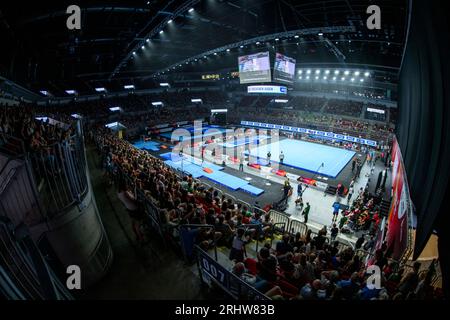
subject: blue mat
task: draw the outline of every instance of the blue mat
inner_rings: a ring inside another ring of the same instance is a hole
[[[239,189],[257,196],[264,192],[264,190],[256,188],[252,186],[249,187],[249,183],[245,180],[234,176],[230,174],[223,172],[223,167],[205,161],[202,165],[201,160],[199,160],[184,156],[183,164],[179,155],[174,154],[174,157],[179,159],[177,161],[171,160],[171,152],[160,155],[167,159],[165,163],[169,166],[177,170],[181,170],[186,173],[191,175],[195,178],[204,177],[235,191]],[[202,170],[206,167],[212,169],[213,173],[208,173]]]
[[[234,140],[236,141],[224,143],[221,145],[227,148],[232,148],[240,146],[250,144],[252,140],[254,142],[252,143],[258,144],[262,141],[268,138],[268,137],[264,135],[261,135],[257,137],[256,136],[251,139],[248,137],[247,137],[244,139]]]
[[[258,196],[264,192],[264,190],[260,189],[249,184],[246,185],[239,188],[253,195]]]
[[[156,142],[151,141],[143,142],[145,141],[140,141],[138,142],[133,144],[136,148],[141,149],[149,150],[154,151],[158,151],[160,150],[159,146],[161,144]]]
[[[226,129],[220,128],[214,128],[214,132],[206,132],[207,130],[212,129],[212,128],[208,128],[205,130],[201,130],[203,131],[201,135],[194,135],[196,136],[188,135],[191,140],[195,139],[199,139],[200,140],[205,137],[216,136],[223,136],[223,134],[227,131]],[[159,135],[167,139],[172,139],[172,132],[167,132],[169,133],[163,133]],[[176,140],[180,140],[180,136],[181,137],[187,138],[182,135],[180,135],[176,137],[175,136],[173,137],[178,139]],[[189,132],[193,133],[195,129],[187,129]],[[233,132],[233,130],[228,130],[230,132]]]
[[[279,154],[282,150],[284,154],[284,165],[330,177],[335,178],[349,162],[355,154],[355,152],[330,146],[307,142],[299,140],[285,139],[278,142],[259,146],[251,150],[251,155],[259,158],[266,159],[269,149],[272,154],[271,162],[278,162],[279,158]],[[323,162],[323,167],[320,166]]]

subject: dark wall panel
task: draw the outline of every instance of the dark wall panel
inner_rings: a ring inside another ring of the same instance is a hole
[[[417,210],[418,222],[414,256],[417,257],[423,249],[431,233],[435,228],[439,233],[440,242],[448,241],[450,232],[448,199],[446,195],[450,173],[450,112],[449,108],[450,94],[450,60],[449,13],[445,10],[447,2],[443,1],[431,1],[417,0],[412,2],[412,8],[409,34],[400,76],[399,95],[399,110],[397,132],[399,144],[402,151],[411,191],[412,198]],[[450,250],[440,253],[443,270],[450,270],[447,263]]]

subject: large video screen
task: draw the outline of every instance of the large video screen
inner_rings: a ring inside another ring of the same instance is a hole
[[[271,74],[270,65],[269,52],[262,52],[250,55],[238,57],[239,69],[240,83],[243,84],[250,83],[267,82],[271,82]]]
[[[292,58],[283,55],[279,53],[276,53],[274,69],[274,81],[278,81],[290,83],[293,83],[294,79],[295,72],[295,68],[296,60]]]

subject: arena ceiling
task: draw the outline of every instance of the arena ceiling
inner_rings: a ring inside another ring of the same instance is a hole
[[[53,3],[42,1],[30,2],[26,4],[10,2],[8,6],[0,9],[0,32],[4,44],[0,53],[0,74],[35,91],[45,89],[60,95],[69,88],[85,93],[95,93],[94,87],[105,86],[112,90],[122,88],[124,83],[149,81],[156,80],[164,74],[198,71],[210,72],[226,68],[237,68],[237,56],[268,49],[288,54],[296,58],[299,64],[320,63],[379,66],[385,66],[394,70],[400,66],[407,26],[408,0],[381,0],[376,2],[357,0],[246,0],[197,0],[183,1],[167,0],[91,1],[78,1],[82,19],[81,30],[69,31],[66,26],[66,8],[74,2],[60,1]],[[366,9],[371,3],[381,7],[382,30],[368,30],[366,26]],[[229,51],[221,50],[202,59],[186,60],[209,51],[249,39],[256,39],[271,34],[280,34],[274,38],[241,46],[232,46]],[[283,33],[298,30],[315,30],[312,28],[327,28],[323,34],[299,32],[300,36],[283,37]],[[332,32],[337,27],[352,28],[350,32]]]

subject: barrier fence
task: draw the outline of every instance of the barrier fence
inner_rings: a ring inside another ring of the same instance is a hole
[[[86,172],[86,166],[84,150],[84,143],[81,135],[78,133],[64,141],[45,146],[42,150],[35,152],[29,153],[29,157],[33,171],[35,180],[39,189],[44,207],[48,208],[48,213],[50,218],[64,211],[70,207],[81,202],[88,190],[88,186]]]

